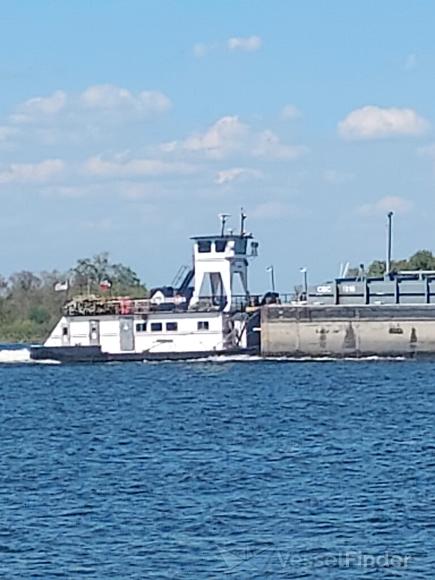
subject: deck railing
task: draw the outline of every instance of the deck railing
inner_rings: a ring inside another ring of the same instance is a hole
[[[154,301],[149,298],[112,297],[108,298],[93,296],[79,296],[64,305],[64,314],[68,316],[96,316],[109,315],[118,316],[135,315],[139,316],[158,311],[181,312],[188,310],[193,311],[221,311],[226,307],[227,301],[225,297],[209,296],[202,296],[196,304],[192,305],[182,296],[167,297],[163,302]],[[231,312],[241,312],[271,303],[287,303],[294,300],[294,295],[288,294],[279,295],[275,293],[270,293],[263,295],[255,294],[248,297],[244,295],[236,295],[232,297]]]

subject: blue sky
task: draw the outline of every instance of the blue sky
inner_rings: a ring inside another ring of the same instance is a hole
[[[299,267],[307,265],[311,282],[337,275],[340,262],[364,263],[384,255],[385,213],[395,211],[395,257],[405,257],[420,248],[435,249],[434,211],[435,163],[435,44],[433,40],[435,4],[429,0],[299,1],[89,0],[61,1],[2,2],[0,41],[0,272],[67,268],[78,258],[108,249],[114,260],[129,263],[149,285],[170,282],[179,264],[189,262],[191,253],[189,236],[217,231],[217,213],[232,213],[236,225],[241,204],[248,214],[248,226],[260,241],[260,256],[252,266],[252,290],[265,288],[268,278],[265,268],[273,262],[279,289],[289,292],[300,279]]]

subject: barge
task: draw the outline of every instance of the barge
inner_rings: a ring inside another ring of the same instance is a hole
[[[391,258],[392,240],[392,211],[388,216],[387,251],[384,276],[368,277],[362,264],[356,276],[341,277],[315,285],[308,285],[305,272],[305,286],[296,298],[263,308],[261,316],[261,351],[264,356],[319,357],[349,358],[377,357],[435,358],[435,270],[411,270],[395,271]]]

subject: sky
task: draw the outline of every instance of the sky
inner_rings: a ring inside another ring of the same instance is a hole
[[[191,236],[218,232],[218,213],[231,213],[230,226],[237,228],[241,206],[248,213],[247,227],[260,243],[259,256],[251,264],[251,291],[267,289],[269,278],[266,268],[273,264],[279,291],[288,292],[301,281],[300,267],[307,267],[310,283],[338,276],[340,263],[358,264],[385,257],[386,212],[394,211],[393,258],[406,257],[421,248],[435,250],[435,43],[433,35],[435,4],[432,0],[382,0],[206,0],[3,0],[0,21],[0,272],[6,275],[19,270],[67,270],[77,259],[108,250],[113,260],[131,265],[149,286],[170,283],[180,264],[191,263]]]

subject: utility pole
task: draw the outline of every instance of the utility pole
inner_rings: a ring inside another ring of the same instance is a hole
[[[386,275],[389,275],[391,271],[392,249],[392,218],[394,214],[391,210],[387,215],[387,245],[386,268]]]
[[[303,291],[306,301],[308,298],[308,278],[307,269],[306,267],[302,267],[300,270],[303,275]]]

